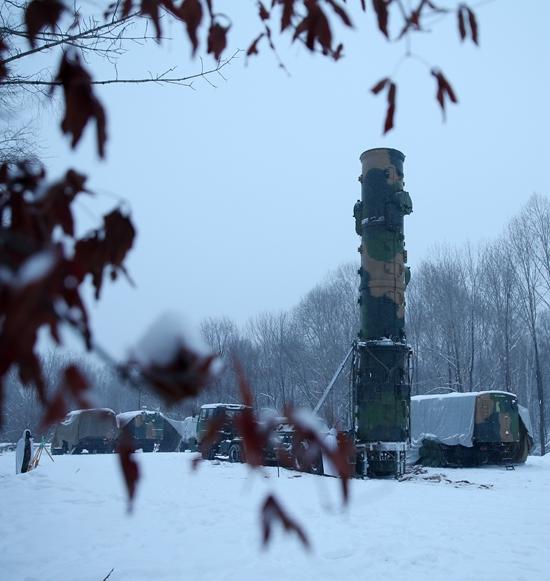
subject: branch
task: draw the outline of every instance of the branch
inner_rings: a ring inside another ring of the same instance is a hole
[[[0,64],[6,64],[12,61],[26,57],[39,52],[45,51],[60,45],[76,41],[92,35],[93,36],[105,29],[111,29],[123,23],[132,19],[140,14],[138,11],[127,16],[111,22],[94,27],[72,35],[63,36],[57,40],[11,56],[1,61]]]
[[[173,69],[167,71],[154,77],[137,79],[118,79],[92,80],[90,84],[95,85],[122,84],[143,84],[147,83],[168,84],[184,84],[188,81],[198,78],[204,78],[213,73],[219,72],[238,56],[241,50],[239,49],[227,59],[219,62],[214,68],[191,75],[183,77],[168,77],[164,76]],[[50,87],[61,86],[62,82],[58,81],[32,80],[24,79],[11,79],[0,81],[0,86],[45,86]],[[186,86],[192,86],[188,82]]]

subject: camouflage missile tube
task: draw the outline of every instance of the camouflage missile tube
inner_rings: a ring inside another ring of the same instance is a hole
[[[398,475],[404,471],[406,450],[410,435],[409,411],[410,407],[409,363],[410,349],[406,342],[405,327],[405,290],[409,277],[404,239],[403,217],[412,212],[412,200],[404,189],[403,170],[404,154],[394,149],[381,148],[366,151],[361,155],[362,173],[359,179],[362,185],[362,199],[355,204],[354,211],[356,232],[361,236],[360,293],[359,299],[361,318],[354,379],[355,434],[360,460],[358,470],[370,476],[385,476]]]

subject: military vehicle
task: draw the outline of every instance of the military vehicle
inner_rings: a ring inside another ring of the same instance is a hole
[[[362,172],[359,178],[361,185],[361,199],[354,205],[355,230],[361,237],[361,244],[358,249],[361,256],[359,299],[360,311],[360,328],[355,350],[352,391],[355,420],[354,432],[358,457],[358,472],[363,475],[376,476],[398,475],[404,473],[409,431],[410,385],[409,378],[409,362],[411,350],[407,343],[405,332],[405,289],[410,277],[404,239],[404,216],[413,212],[410,194],[404,190],[403,164],[405,156],[395,149],[379,148],[366,151],[360,156]]]
[[[362,237],[358,250],[361,256],[359,295],[360,323],[358,337],[346,355],[313,411],[317,413],[351,357],[352,401],[354,424],[349,433],[355,442],[357,475],[374,477],[399,476],[405,472],[407,447],[410,440],[410,363],[411,349],[407,343],[405,331],[405,290],[410,278],[404,239],[404,216],[412,213],[412,201],[408,192],[404,190],[403,164],[405,157],[398,149],[379,148],[366,151],[360,156],[362,172],[358,179],[361,184],[361,199],[356,202],[353,209],[356,233]]]
[[[124,433],[130,437],[131,444],[134,448],[143,450],[143,452],[153,452],[154,450],[162,452],[169,452],[178,450],[182,437],[170,419],[164,416],[161,412],[143,409],[139,410],[121,413],[116,416],[118,428],[120,433]]]
[[[236,421],[238,417],[247,406],[239,404],[214,403],[201,406],[198,419],[197,430],[197,437],[199,449],[207,432],[209,422],[220,418],[222,422],[216,437],[207,450],[202,455],[208,459],[220,458],[232,462],[244,462],[245,454],[242,439],[237,430]],[[292,428],[286,422],[285,418],[277,418],[277,427],[273,441],[269,442],[264,451],[264,465],[276,465],[279,460],[279,451],[284,451],[287,458],[292,461],[294,441]],[[323,465],[319,462],[314,463],[314,467],[318,469]]]
[[[203,454],[208,459],[213,459],[217,456],[224,456],[232,462],[237,462],[242,461],[243,455],[241,439],[239,438],[235,422],[236,417],[247,407],[245,405],[235,404],[216,403],[202,405],[199,413],[197,425],[197,440],[199,448],[203,442],[208,429],[209,423],[221,419],[222,423],[214,440]]]
[[[97,409],[76,410],[69,413],[64,420],[55,426],[51,446],[51,454],[58,455],[67,453],[74,454],[79,454],[85,451],[92,453],[112,453],[116,447],[118,432],[115,414],[113,410],[105,408],[95,408]]]
[[[417,462],[427,466],[478,466],[484,464],[503,464],[508,465],[525,462],[533,444],[533,434],[528,410],[519,404],[516,395],[499,391],[487,391],[485,392],[453,393],[433,395],[415,396],[411,398],[411,448],[409,452],[409,463]]]

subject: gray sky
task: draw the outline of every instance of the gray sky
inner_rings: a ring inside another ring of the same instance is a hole
[[[495,237],[534,191],[550,195],[550,179],[546,166],[550,160],[548,107],[550,92],[548,69],[550,4],[545,0],[501,0],[478,7],[481,47],[459,42],[454,15],[413,43],[413,51],[443,70],[458,94],[460,105],[449,107],[445,124],[434,97],[435,83],[425,63],[414,59],[398,64],[405,47],[388,45],[371,25],[372,15],[355,14],[356,30],[339,34],[346,44],[346,58],[336,64],[310,55],[284,37],[277,42],[291,77],[282,72],[267,48],[246,66],[244,56],[224,70],[227,81],[212,76],[216,89],[201,80],[194,83],[195,90],[166,86],[108,86],[98,91],[108,107],[109,137],[106,162],[97,161],[92,131],[75,154],[59,133],[59,109],[45,107],[39,127],[52,177],[70,165],[91,175],[90,187],[101,195],[79,203],[82,227],[91,227],[117,195],[127,200],[138,229],[138,240],[127,264],[138,288],[132,288],[124,281],[106,285],[101,303],[92,309],[94,328],[102,343],[116,354],[123,354],[158,314],[174,309],[194,319],[225,315],[241,323],[258,313],[290,308],[331,269],[358,257],[351,207],[359,196],[360,152],[373,147],[394,147],[405,153],[405,181],[414,203],[414,213],[406,219],[406,242],[412,271],[436,243],[475,243]],[[175,39],[159,47],[132,48],[118,63],[120,77],[157,72],[178,64],[178,72],[196,73],[201,62],[191,60],[184,32],[175,25],[169,34]],[[398,85],[397,128],[386,137],[381,136],[386,96],[373,97],[368,90],[380,78],[396,71]],[[253,8],[244,1],[228,3],[234,23],[228,55],[236,48],[246,49],[257,30]],[[112,73],[104,62],[94,66],[97,78]],[[206,67],[214,61],[205,56]]]

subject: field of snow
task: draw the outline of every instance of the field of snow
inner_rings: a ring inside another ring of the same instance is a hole
[[[103,581],[112,569],[109,581],[173,580],[213,580],[217,581],[339,579],[461,581],[537,581],[550,580],[550,457],[530,457],[526,464],[508,472],[502,467],[463,470],[431,469],[406,481],[384,480],[352,481],[350,506],[342,507],[337,479],[308,475],[268,468],[261,474],[251,474],[244,465],[204,462],[197,473],[190,473],[190,454],[138,454],[142,474],[133,514],[127,515],[126,497],[116,455],[57,456],[54,463],[45,455],[34,472],[16,475],[14,453],[0,454],[0,578],[9,581]],[[289,512],[303,524],[312,542],[312,551],[305,551],[296,538],[277,530],[271,545],[262,550],[258,507],[268,491],[274,491]]]

